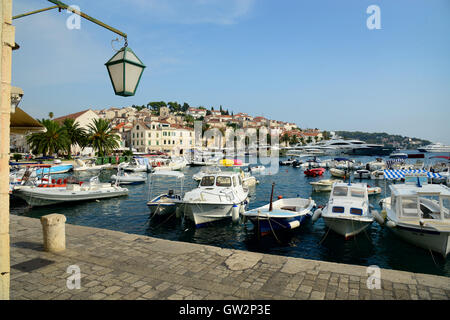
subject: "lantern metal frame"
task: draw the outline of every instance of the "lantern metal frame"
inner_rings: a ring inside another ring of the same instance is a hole
[[[143,63],[131,49],[127,45],[125,42],[125,46],[120,49],[117,53],[113,55],[113,57],[106,62],[105,65],[107,68],[110,79],[113,86],[114,91],[116,95],[125,96],[132,96],[134,95],[139,84],[144,70],[147,67]],[[133,91],[126,91],[126,77],[125,68],[127,63],[141,68],[142,69]],[[114,82],[110,71],[109,66],[115,65],[121,63],[123,64],[123,74],[122,72],[123,80],[123,91],[118,91]],[[127,58],[129,52],[140,62],[138,63]],[[123,57],[120,59],[112,61],[120,52],[123,52]]]

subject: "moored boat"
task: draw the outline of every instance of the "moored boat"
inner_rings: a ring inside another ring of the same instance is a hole
[[[410,183],[390,185],[391,197],[387,198],[382,201],[384,210],[386,210],[386,226],[402,239],[419,247],[439,253],[445,258],[450,251],[450,189],[445,185],[421,184],[427,180],[418,178],[419,180],[417,184]]]
[[[323,180],[322,180],[314,182],[310,182],[310,185],[312,185],[314,191],[317,192],[330,192],[332,188],[332,185],[335,183],[343,182],[343,180],[335,179],[325,179]]]
[[[317,209],[313,217],[313,221],[315,221],[321,216],[328,227],[335,232],[343,236],[347,239],[358,234],[367,228],[374,220],[371,212],[369,206],[367,187],[366,183],[354,183],[350,184],[342,183],[335,183],[332,188],[331,194],[327,205],[322,209]]]

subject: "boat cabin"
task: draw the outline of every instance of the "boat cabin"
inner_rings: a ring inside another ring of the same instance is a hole
[[[430,184],[421,186],[416,186],[405,184],[403,185],[391,185],[391,208],[396,214],[398,219],[404,219],[445,220],[450,222],[450,190],[448,187],[441,185],[434,185]]]
[[[331,213],[342,214],[347,214],[361,216],[367,214],[368,204],[369,203],[368,198],[367,185],[364,183],[351,184],[341,183],[335,183],[333,187],[328,205]]]
[[[230,188],[233,187],[243,187],[243,184],[241,175],[234,173],[223,172],[215,175],[207,175],[203,176],[199,184],[199,187],[204,188],[211,189],[214,187],[226,187]]]

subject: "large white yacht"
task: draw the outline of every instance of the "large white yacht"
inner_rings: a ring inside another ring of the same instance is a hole
[[[444,145],[441,143],[434,143],[418,149],[418,151],[423,152],[442,153],[450,153],[450,146],[446,145]]]
[[[363,141],[356,140],[332,139],[330,140],[323,140],[316,143],[306,145],[302,146],[303,145],[298,144],[292,147],[291,153],[295,150],[305,151],[313,149],[317,152],[320,151],[327,155],[351,154],[360,155],[383,155],[392,153],[392,148],[385,148],[384,146],[375,144],[369,144]]]

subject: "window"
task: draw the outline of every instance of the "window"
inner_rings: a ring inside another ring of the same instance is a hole
[[[141,138],[143,138],[144,134],[145,133],[141,132]]]
[[[133,132],[132,137],[135,138],[135,133],[134,134]]]
[[[200,186],[214,186],[214,176],[204,176],[201,181],[200,184]]]
[[[166,140],[164,140],[164,144],[166,144]]]
[[[151,138],[151,133],[148,133],[148,138]]]
[[[139,125],[137,125],[136,128],[136,130],[139,130]]]
[[[237,177],[235,176],[233,176],[233,185],[236,186],[238,185],[237,181]]]
[[[345,209],[344,207],[339,207],[335,206],[332,208],[332,212],[335,213],[344,213]]]
[[[159,145],[159,141],[156,141],[156,145]]]
[[[362,209],[358,208],[351,208],[350,211],[351,214],[358,215],[362,215],[363,211]]]
[[[221,187],[231,187],[231,177],[218,176],[216,180],[216,186]]]
[[[333,193],[334,196],[347,196],[348,189],[347,187],[339,186],[337,187],[335,187]]]

